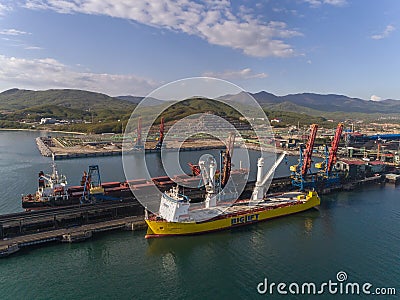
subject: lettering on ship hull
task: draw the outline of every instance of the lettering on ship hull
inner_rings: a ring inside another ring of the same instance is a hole
[[[231,225],[237,225],[245,223],[253,222],[258,221],[259,215],[260,214],[251,214],[253,215],[248,215],[237,217],[231,218]]]

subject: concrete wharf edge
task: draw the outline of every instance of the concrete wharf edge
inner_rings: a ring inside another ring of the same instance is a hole
[[[17,244],[20,248],[44,243],[54,241],[62,241],[63,235],[70,234],[79,234],[85,232],[89,232],[95,233],[119,229],[130,230],[138,230],[146,228],[145,222],[143,216],[132,216],[129,217],[90,224],[82,225],[78,227],[66,228],[25,235],[15,237],[4,240],[0,240],[0,248]]]

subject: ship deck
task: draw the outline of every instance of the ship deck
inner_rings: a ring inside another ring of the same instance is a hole
[[[262,201],[258,203],[254,202],[254,204],[249,201],[251,200],[243,200],[232,205],[227,203],[210,208],[206,208],[203,206],[197,205],[193,207],[189,210],[188,222],[200,222],[214,218],[223,218],[241,214],[260,210],[271,209],[300,202],[297,196],[304,194],[300,192],[290,192],[281,194],[269,196]]]

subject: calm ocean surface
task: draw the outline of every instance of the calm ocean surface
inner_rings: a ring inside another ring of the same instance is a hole
[[[98,235],[86,242],[77,244],[55,244],[37,248],[25,249],[6,259],[0,260],[0,299],[268,299],[314,299],[318,297],[306,295],[279,295],[275,287],[273,294],[258,295],[257,285],[267,277],[269,283],[295,283],[312,282],[319,285],[330,280],[337,282],[336,276],[339,271],[347,272],[347,282],[372,283],[371,292],[377,287],[396,287],[396,296],[371,296],[367,298],[390,299],[400,299],[400,187],[386,184],[386,187],[373,186],[354,191],[322,196],[320,210],[313,210],[233,230],[191,237],[144,240],[144,231],[134,232],[117,232]],[[36,190],[36,177],[39,170],[50,171],[50,159],[42,157],[36,148],[34,137],[47,133],[0,131],[0,214],[21,211],[20,195]],[[78,184],[82,171],[92,164],[99,164],[103,181],[124,181],[121,157],[78,159],[57,162],[58,170],[67,176],[70,184]],[[366,299],[366,295],[330,295],[326,289],[321,298]],[[154,174],[162,175],[160,163],[155,154],[150,166]],[[202,153],[185,152],[182,161],[196,161]],[[281,165],[277,173],[283,176],[288,166]],[[250,157],[255,161],[256,155]],[[138,177],[141,171],[138,167]]]

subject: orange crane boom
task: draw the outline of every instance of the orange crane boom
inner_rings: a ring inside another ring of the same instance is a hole
[[[312,124],[311,127],[311,132],[306,145],[303,156],[303,161],[302,166],[301,173],[303,176],[307,174],[308,171],[311,167],[312,160],[311,159],[315,140],[318,128],[318,124]]]
[[[164,117],[161,117],[159,131],[159,139],[157,144],[156,145],[156,149],[160,150],[162,147],[163,146],[164,134],[165,127],[164,126]]]
[[[329,153],[329,156],[326,168],[326,172],[328,173],[331,172],[333,166],[336,162],[337,158],[337,153],[341,136],[343,129],[343,124],[341,123],[339,123],[336,130],[334,138],[332,141],[331,146]]]
[[[231,158],[233,154],[234,145],[235,137],[235,132],[230,132],[228,138],[226,148],[226,150],[224,154],[223,168],[221,182],[221,186],[225,186],[227,183],[230,175],[231,169]]]
[[[142,120],[140,116],[138,119],[137,135],[137,139],[136,144],[137,146],[141,146],[142,144]]]
[[[159,140],[161,144],[162,144],[164,137],[164,129],[165,131],[164,124],[164,118],[162,117],[160,122],[160,126],[159,133],[160,133]]]
[[[199,165],[195,165],[190,162],[188,162],[188,164],[192,172],[193,177],[194,176],[197,176],[201,174],[201,171]]]

